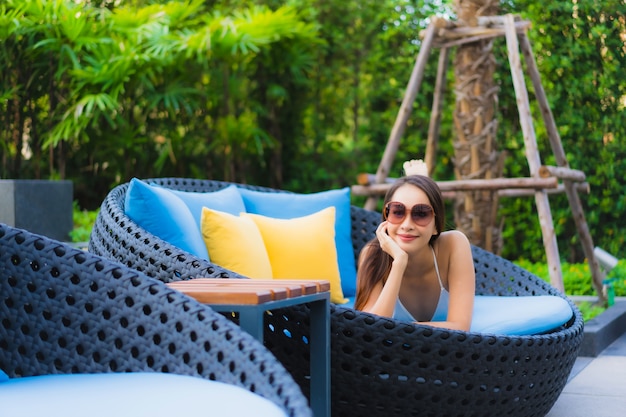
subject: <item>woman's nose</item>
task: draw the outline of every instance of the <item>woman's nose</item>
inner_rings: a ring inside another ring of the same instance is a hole
[[[415,226],[413,221],[410,215],[407,214],[403,220],[401,224],[401,227],[404,229],[409,230],[413,228]]]

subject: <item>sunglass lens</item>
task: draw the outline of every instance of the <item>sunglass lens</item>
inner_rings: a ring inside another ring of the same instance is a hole
[[[404,218],[406,214],[406,207],[402,204],[395,203],[390,205],[389,214],[389,220],[393,222],[401,222]]]
[[[411,212],[411,216],[414,221],[418,224],[422,225],[427,224],[431,219],[433,214],[432,207],[425,205],[417,205],[412,208]]]

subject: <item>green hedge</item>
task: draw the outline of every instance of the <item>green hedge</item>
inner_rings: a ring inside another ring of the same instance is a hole
[[[562,263],[563,282],[566,294],[571,296],[584,295],[597,296],[595,290],[591,284],[592,279],[588,263]],[[613,287],[615,296],[626,296],[626,260],[620,260],[617,265],[606,277]],[[533,273],[547,282],[550,282],[547,263],[533,263],[526,260],[519,260],[514,262],[519,266]],[[590,320],[606,310],[606,306],[590,301],[584,301],[576,303],[586,321]]]
[[[566,295],[596,295],[595,290],[592,285],[591,274],[588,263],[577,263],[573,264],[567,263],[562,263],[563,281]],[[615,291],[615,296],[626,296],[626,260],[620,260],[615,268],[607,275],[606,279],[610,281]],[[547,263],[533,263],[523,259],[514,262],[519,266],[533,273],[547,282],[550,282]]]
[[[78,201],[74,201],[73,208],[73,229],[70,233],[71,241],[77,243],[83,243],[88,241],[99,210],[86,210],[80,208]]]

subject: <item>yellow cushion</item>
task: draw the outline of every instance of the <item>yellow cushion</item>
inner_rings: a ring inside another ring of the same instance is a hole
[[[308,216],[286,219],[278,219],[250,213],[240,213],[243,218],[252,219],[256,224],[263,238],[271,266],[274,279],[318,279],[330,281],[331,290],[331,301],[338,304],[347,302],[342,291],[335,242],[335,207],[331,206]],[[213,255],[209,252],[212,260]]]
[[[204,207],[201,214],[201,228],[202,236],[207,248],[211,262],[249,278],[272,279],[272,269],[262,237],[254,222],[250,218],[238,216]]]

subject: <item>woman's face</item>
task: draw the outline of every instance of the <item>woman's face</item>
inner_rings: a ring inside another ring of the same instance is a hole
[[[417,205],[425,205],[432,209],[431,204],[425,192],[418,187],[410,184],[404,184],[395,191],[390,201],[395,202],[402,203],[406,209],[404,219],[397,223],[387,220],[387,231],[389,235],[403,249],[408,252],[422,248],[428,244],[432,236],[437,234],[434,212],[419,210],[415,213],[417,216],[417,220],[410,214],[413,207]],[[403,211],[396,209],[395,214],[401,216]]]

